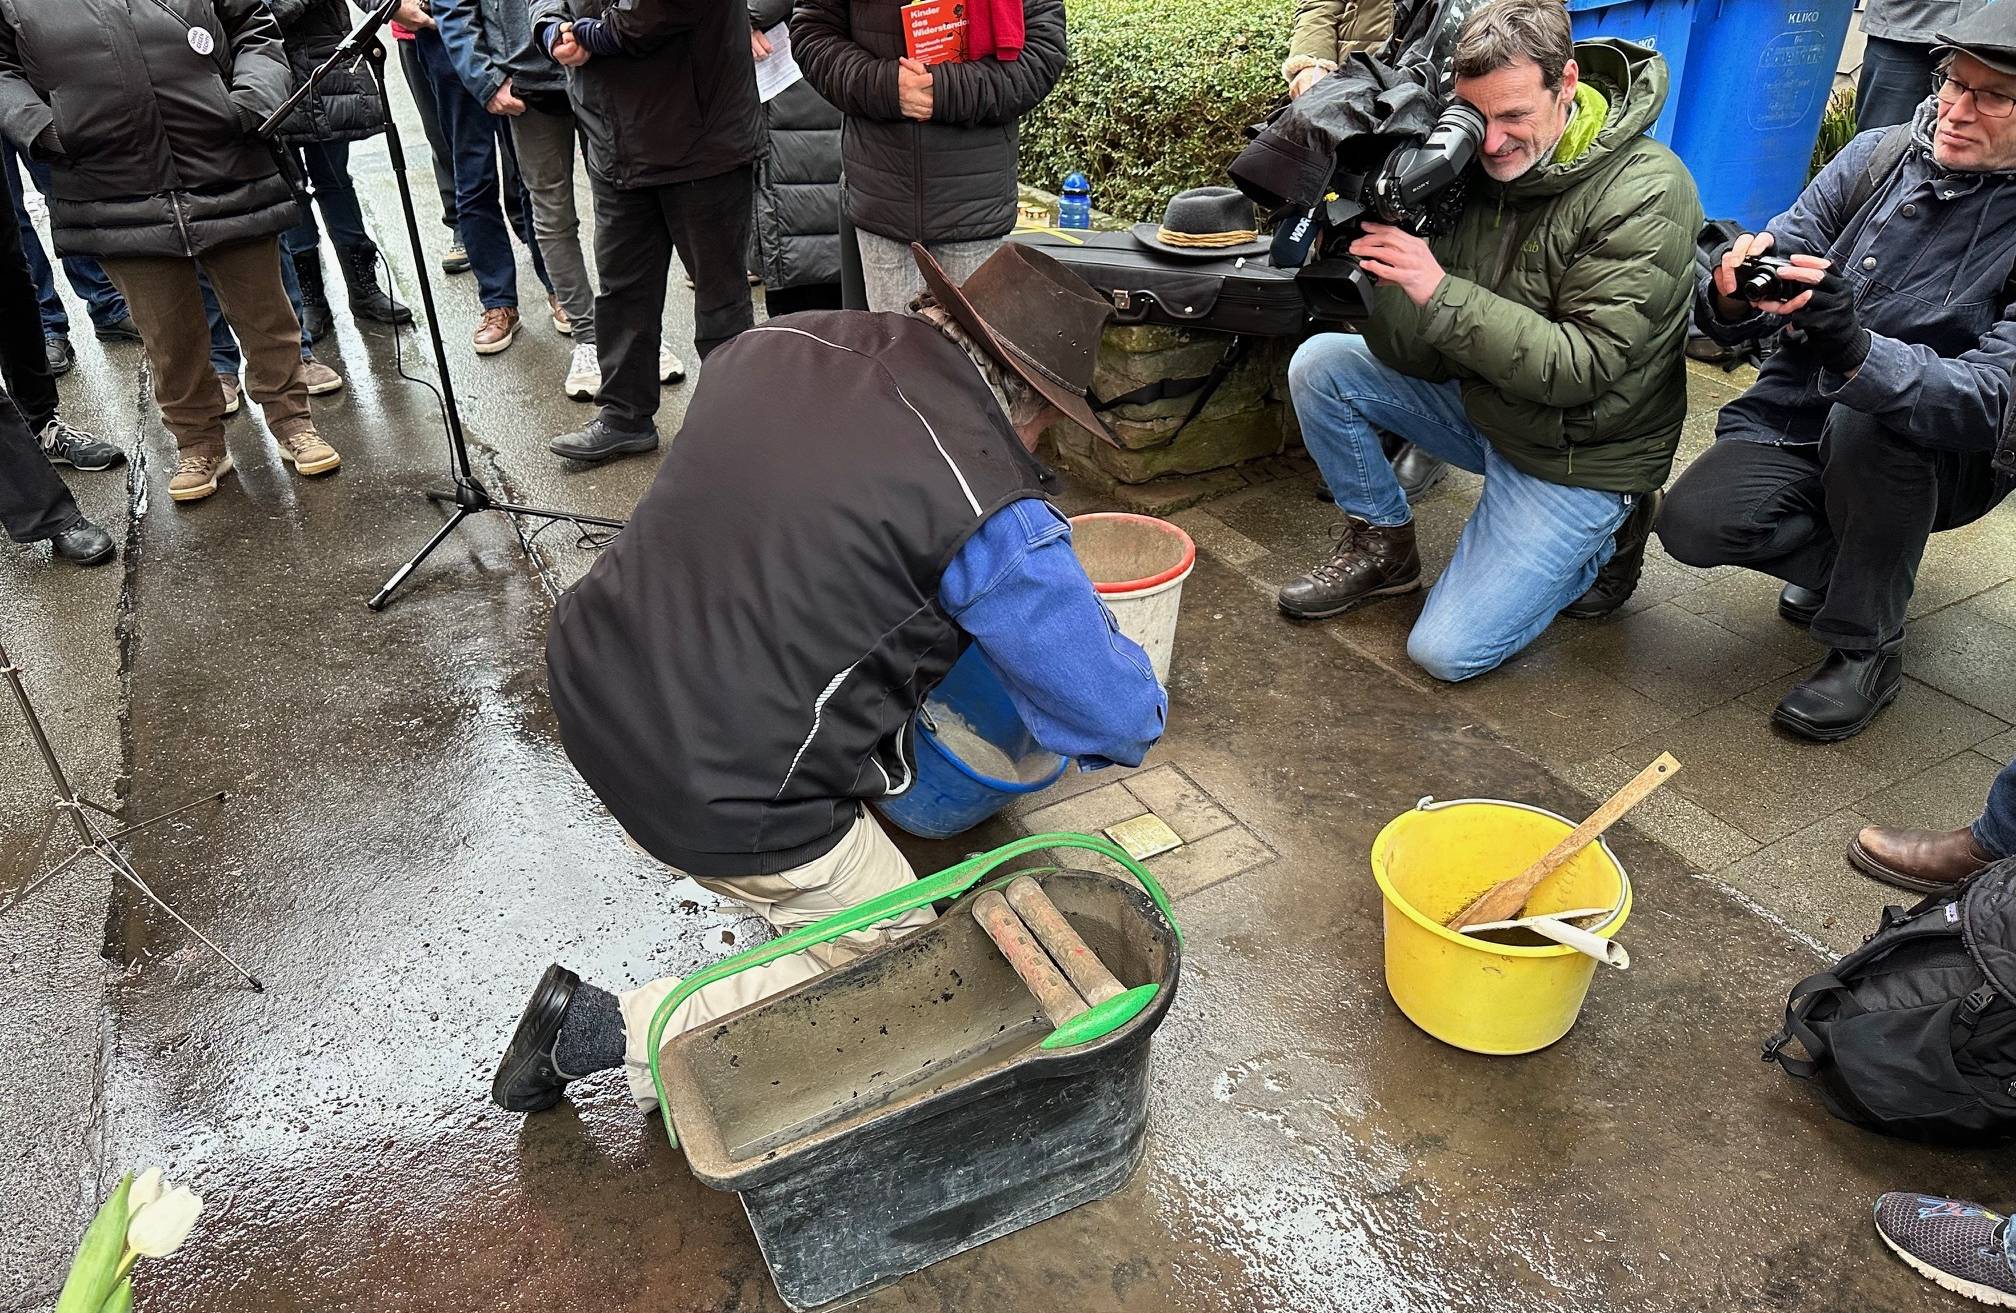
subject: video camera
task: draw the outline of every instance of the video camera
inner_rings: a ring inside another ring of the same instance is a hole
[[[1460,100],[1450,100],[1425,138],[1392,146],[1360,170],[1340,160],[1328,197],[1310,211],[1282,224],[1275,237],[1272,260],[1277,266],[1301,268],[1298,279],[1312,315],[1318,319],[1355,320],[1369,317],[1375,281],[1347,251],[1370,218],[1427,238],[1451,231],[1467,200],[1465,173],[1485,135],[1485,119],[1475,108]]]

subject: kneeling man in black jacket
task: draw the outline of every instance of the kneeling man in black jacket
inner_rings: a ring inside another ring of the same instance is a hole
[[[1085,394],[1109,305],[1042,252],[1010,244],[958,288],[920,246],[914,249],[929,292],[913,314],[825,311],[772,319],[717,352],[700,379],[678,438],[621,536],[556,608],[548,649],[552,699],[569,759],[637,844],[679,873],[756,911],[782,934],[912,882],[915,874],[863,804],[907,790],[914,775],[909,722],[968,645],[976,643],[1038,743],[1087,767],[1139,763],[1162,732],[1167,701],[1144,651],[1118,631],[1071,548],[1069,525],[1047,500],[1048,473],[1029,455],[1037,436],[1059,413],[1096,430]],[[647,1037],[654,1015],[680,982],[669,977],[617,996],[552,965],[537,986],[498,1069],[492,1095],[502,1108],[531,1112],[557,1104],[568,1080],[622,1066],[640,1107],[655,1106]],[[667,1038],[808,979],[933,920],[928,908],[704,987],[669,1012]]]

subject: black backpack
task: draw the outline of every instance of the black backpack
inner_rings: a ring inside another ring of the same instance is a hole
[[[1795,1077],[1811,1080],[1834,1116],[1881,1133],[1915,1139],[1971,1142],[2016,1133],[2016,859],[1992,865],[1956,890],[1928,898],[1912,908],[1887,907],[1876,932],[1828,971],[1808,978],[1791,990],[1784,1028],[1765,1044],[1763,1056]],[[1800,1060],[1783,1051],[1795,1039],[1808,1056]]]

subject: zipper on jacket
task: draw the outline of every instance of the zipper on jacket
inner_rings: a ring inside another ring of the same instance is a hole
[[[177,227],[185,250],[185,254],[192,258],[196,255],[190,235],[179,192],[171,191],[165,194],[174,213]]]

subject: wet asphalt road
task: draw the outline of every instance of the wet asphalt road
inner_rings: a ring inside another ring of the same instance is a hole
[[[736,1201],[701,1188],[608,1076],[538,1118],[504,1115],[486,1102],[491,1066],[532,979],[552,959],[610,985],[692,968],[737,947],[749,932],[631,851],[562,758],[543,694],[542,641],[552,598],[591,558],[557,525],[528,554],[501,516],[474,522],[379,616],[362,601],[442,520],[422,495],[443,464],[429,397],[393,377],[389,334],[359,334],[343,315],[328,358],[353,386],[316,413],[347,462],[332,479],[296,480],[249,419],[232,430],[242,472],[211,502],[175,509],[159,495],[168,440],[139,400],[134,351],[86,355],[64,392],[74,416],[145,445],[145,513],[111,475],[77,477],[90,510],[130,525],[124,565],[92,573],[50,569],[34,554],[0,559],[0,613],[80,779],[144,815],[223,786],[231,801],[133,846],[165,897],[268,981],[255,996],[178,930],[96,873],[76,873],[0,921],[0,1103],[9,1124],[0,1303],[45,1307],[87,1205],[125,1166],[164,1161],[210,1201],[191,1248],[141,1279],[143,1313],[442,1310],[779,1310]],[[2009,1159],[1885,1144],[1836,1124],[1754,1054],[1813,952],[1642,838],[1618,844],[1639,888],[1632,973],[1604,978],[1570,1039],[1530,1059],[1486,1060],[1441,1047],[1397,1015],[1380,986],[1377,900],[1363,857],[1378,827],[1423,794],[1503,796],[1579,812],[1580,796],[1440,703],[1274,614],[1266,596],[1207,556],[1186,595],[1169,738],[1150,762],[1175,762],[1269,842],[1281,860],[1185,900],[1186,980],[1157,1042],[1148,1162],[1120,1195],[923,1273],[867,1301],[868,1310],[1020,1309],[1594,1313],[1951,1308],[1878,1250],[1865,1215],[1875,1191],[1914,1185],[1991,1196],[2008,1183]],[[444,281],[452,354],[484,472],[517,497],[621,515],[649,482],[655,459],[574,472],[543,452],[545,436],[588,413],[556,395],[567,344],[537,320],[509,354],[478,362],[465,345],[474,296],[468,278]],[[34,866],[40,788],[18,735],[0,734],[6,870]],[[382,232],[390,193],[375,150],[357,164]]]

